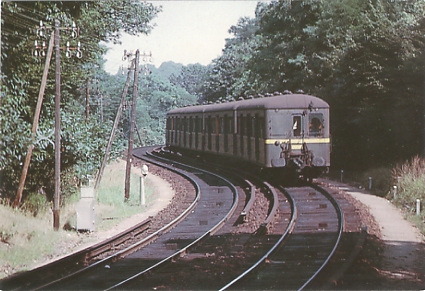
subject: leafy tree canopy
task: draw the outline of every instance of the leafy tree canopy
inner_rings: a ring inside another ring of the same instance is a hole
[[[261,94],[269,92],[289,90],[294,92],[300,89],[307,93],[318,95],[329,102],[332,109],[331,122],[334,145],[333,164],[338,167],[350,165],[361,168],[367,166],[392,163],[422,152],[424,147],[423,118],[423,68],[425,64],[425,1],[357,0],[328,1],[318,0],[303,0],[299,1],[275,1],[257,4],[255,19],[242,19],[230,29],[234,36],[227,40],[222,56],[213,61],[203,92],[206,99],[213,101],[226,96],[234,97]]]
[[[34,140],[31,137],[31,127],[45,60],[34,55],[35,41],[40,45],[48,43],[55,20],[60,20],[61,47],[65,47],[68,41],[72,47],[77,47],[77,42],[81,43],[82,58],[66,58],[64,51],[61,55],[61,76],[62,156],[61,167],[63,175],[69,174],[77,176],[76,185],[80,176],[94,173],[102,158],[107,136],[111,126],[110,114],[103,123],[96,117],[85,119],[85,97],[87,82],[97,76],[106,78],[101,69],[103,63],[102,56],[106,50],[100,45],[101,41],[118,42],[121,31],[132,34],[149,33],[153,27],[151,21],[161,9],[151,4],[139,1],[125,0],[120,2],[109,0],[106,1],[68,2],[2,2],[1,35],[1,52],[2,72],[0,118],[1,129],[0,138],[0,189],[3,197],[10,198],[15,194],[27,148],[31,143],[35,143],[35,148],[27,177],[26,194],[42,190],[51,198],[53,192],[54,158],[53,144],[55,80],[53,60],[49,72],[38,130]],[[73,21],[80,30],[79,38],[73,40],[71,36]],[[118,141],[113,151],[117,153],[123,146]]]

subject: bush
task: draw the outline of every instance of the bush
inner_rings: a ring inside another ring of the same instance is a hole
[[[381,167],[383,168],[379,168],[371,169],[362,174],[361,182],[362,180],[365,188],[368,189],[369,183],[369,177],[373,178],[372,179],[372,188],[371,190],[375,195],[383,197],[387,195],[391,186],[391,170],[388,168]]]
[[[393,200],[396,204],[404,206],[410,209],[413,213],[416,209],[416,200],[419,199],[424,203],[425,201],[425,159],[422,159],[417,156],[412,159],[413,160],[408,161],[401,165],[393,169],[392,173],[394,185],[397,185],[397,197]]]
[[[24,211],[30,213],[31,213],[35,218],[38,214],[47,212],[47,211],[50,206],[50,202],[49,204],[46,197],[47,196],[40,193],[30,193],[24,202],[21,207]]]

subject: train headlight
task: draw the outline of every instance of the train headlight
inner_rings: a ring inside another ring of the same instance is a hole
[[[312,162],[313,166],[318,166],[318,167],[326,165],[325,164],[325,159],[322,157],[318,157],[316,156],[314,157]]]

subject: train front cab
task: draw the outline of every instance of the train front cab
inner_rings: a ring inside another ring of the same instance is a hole
[[[327,171],[330,165],[330,153],[331,147],[330,143],[329,122],[329,108],[316,108],[307,110],[303,109],[281,109],[267,110],[266,146],[266,153],[267,167],[276,168],[282,168],[290,172],[297,171],[300,175],[312,178],[319,176],[323,172]]]

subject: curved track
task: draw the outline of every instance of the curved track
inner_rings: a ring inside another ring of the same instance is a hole
[[[45,277],[49,282],[21,285],[19,289],[101,290],[120,289],[202,289],[215,290],[238,289],[264,290],[269,289],[295,289],[300,290],[306,288],[329,261],[338,245],[342,233],[343,215],[337,202],[326,191],[313,185],[287,188],[275,182],[268,183],[259,177],[227,167],[207,163],[162,151],[154,155],[147,156],[147,148],[134,150],[134,155],[147,162],[166,167],[186,177],[197,190],[197,195],[184,212],[169,224],[119,251],[86,267],[62,273],[59,278]],[[105,251],[100,248],[91,252],[92,256]],[[196,167],[187,165],[193,163]]]
[[[268,215],[255,232],[236,232],[230,230],[231,226],[225,227],[214,237],[210,238],[209,248],[205,246],[199,248],[189,256],[182,259],[183,262],[175,262],[173,267],[169,268],[149,281],[140,280],[124,287],[127,289],[142,288],[195,289],[226,289],[230,288],[243,289],[302,289],[307,286],[327,263],[337,247],[342,231],[343,216],[336,201],[323,190],[314,189],[310,187],[301,187],[285,189],[281,186],[273,187],[265,181],[261,182],[251,176],[251,180],[265,188],[270,200]],[[220,258],[209,258],[207,254],[215,257],[214,247],[219,249],[226,248],[226,251],[219,252]],[[221,173],[228,171],[224,168],[214,165],[215,170]],[[241,214],[245,212],[246,206],[252,203],[252,199],[247,199]],[[213,266],[209,270],[202,269],[209,264]],[[186,275],[195,276],[198,280],[194,280]],[[173,156],[178,160],[185,160],[179,156]],[[232,176],[238,171],[233,169]],[[178,271],[185,268],[188,272]],[[251,188],[251,198],[254,192]],[[294,278],[294,272],[299,274]],[[253,183],[247,182],[252,187]],[[231,244],[238,247],[230,247]],[[288,274],[282,276],[282,272]],[[202,252],[207,255],[200,255]]]
[[[123,284],[148,273],[172,261],[183,254],[202,240],[216,231],[227,217],[232,214],[237,198],[237,193],[232,185],[219,176],[192,167],[180,166],[180,171],[194,182],[199,191],[193,207],[178,224],[174,224],[172,229],[165,233],[161,233],[154,242],[117,261],[99,264],[76,275],[49,285],[47,289],[73,290],[96,289],[106,290],[119,287]]]

